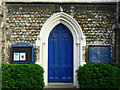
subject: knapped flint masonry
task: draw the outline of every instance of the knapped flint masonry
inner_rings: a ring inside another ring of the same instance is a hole
[[[120,45],[119,41],[120,35],[119,18],[120,4],[119,0],[75,0],[77,1],[69,0],[55,0],[57,1],[49,0],[7,0],[2,3],[2,14],[0,14],[0,21],[0,25],[2,23],[0,31],[0,56],[0,61],[11,64],[11,60],[18,62],[18,60],[22,62],[26,59],[27,52],[23,54],[24,49],[22,48],[23,51],[19,53],[15,51],[12,55],[11,54],[12,45],[23,43],[31,44],[34,48],[33,56],[34,55],[32,62],[41,65],[45,71],[44,76],[45,85],[48,85],[49,82],[57,82],[57,80],[60,82],[67,80],[66,82],[72,82],[74,86],[77,86],[76,72],[75,72],[79,65],[85,65],[88,61],[97,62],[101,63],[105,61],[108,62],[113,62],[120,63],[119,59],[120,49]],[[73,41],[71,44],[69,35],[72,35]],[[70,72],[71,74],[70,76],[66,76],[65,72]],[[71,63],[69,63],[69,57],[72,56]],[[11,56],[15,54],[16,58]],[[55,74],[52,76],[53,72]],[[72,47],[72,49],[68,48]],[[51,32],[54,31],[54,33]],[[48,38],[51,37],[51,39]],[[56,75],[59,74],[61,75]]]

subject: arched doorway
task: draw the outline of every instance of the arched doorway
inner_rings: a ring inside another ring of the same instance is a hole
[[[43,67],[44,71],[44,80],[46,87],[48,84],[48,42],[49,36],[54,27],[60,24],[62,24],[66,26],[68,28],[72,35],[73,39],[73,84],[74,86],[78,86],[78,84],[76,74],[76,70],[77,70],[79,65],[81,65],[86,64],[85,59],[85,49],[82,47],[86,46],[86,40],[81,28],[75,19],[69,15],[63,12],[59,12],[57,13],[52,16],[46,21],[41,29],[40,33],[37,38],[36,45],[37,46],[39,46],[40,52],[40,58],[34,63],[41,65]]]
[[[73,38],[71,33],[67,27],[62,24],[58,24],[60,25],[55,26],[51,32],[49,36],[48,43],[48,82],[57,82],[72,83],[73,81]]]

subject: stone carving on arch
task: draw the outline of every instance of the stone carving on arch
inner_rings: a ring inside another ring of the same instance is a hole
[[[81,65],[86,64],[85,59],[85,48],[84,48],[86,45],[86,39],[84,35],[80,26],[74,18],[69,15],[63,12],[59,12],[57,13],[52,16],[46,21],[41,29],[40,33],[37,38],[36,45],[37,46],[39,46],[40,52],[40,59],[35,62],[37,64],[41,65],[43,68],[45,72],[44,75],[44,80],[46,87],[48,84],[48,41],[49,35],[52,30],[56,25],[61,24],[65,25],[70,31],[72,33],[73,39],[73,84],[74,86],[78,86],[77,82],[76,73],[77,72],[75,72],[79,65]]]

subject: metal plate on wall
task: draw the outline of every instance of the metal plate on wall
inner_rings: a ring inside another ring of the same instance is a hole
[[[89,49],[89,61],[93,62],[94,63],[110,63],[111,59],[111,52],[110,54],[111,49],[110,51],[110,46],[98,46],[100,45],[96,46],[98,45],[94,46],[93,45],[91,46],[90,44]]]

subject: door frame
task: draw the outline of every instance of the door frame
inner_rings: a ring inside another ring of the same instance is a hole
[[[75,19],[73,19],[73,17],[63,12],[58,12],[53,15],[46,21],[41,29],[40,33],[37,38],[36,45],[37,46],[39,47],[40,51],[40,56],[39,54],[40,58],[34,63],[41,65],[43,67],[44,71],[44,78],[45,86],[49,85],[48,84],[48,40],[50,32],[51,32],[56,25],[61,24],[65,25],[70,31],[73,37],[73,84],[74,86],[78,86],[78,82],[76,76],[76,70],[78,69],[79,65],[81,65],[86,64],[85,59],[85,48],[84,48],[86,45],[86,39],[83,33],[81,28]]]

